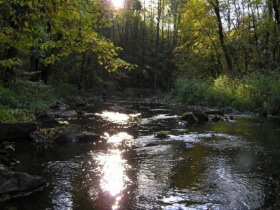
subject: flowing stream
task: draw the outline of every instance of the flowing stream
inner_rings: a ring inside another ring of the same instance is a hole
[[[46,209],[67,210],[74,209],[89,210],[93,209],[104,210],[136,210],[161,209],[170,210],[197,209],[202,210],[215,209],[280,209],[280,119],[265,119],[243,116],[234,116],[234,121],[209,122],[200,124],[188,125],[181,125],[179,116],[187,110],[169,105],[134,103],[118,101],[98,103],[94,106],[84,109],[82,114],[70,120],[72,124],[82,125],[84,130],[97,133],[102,137],[99,141],[73,142],[56,144],[45,150],[38,150],[29,142],[16,142],[17,158],[20,162],[13,170],[41,176],[47,180],[48,184],[46,190],[0,204],[0,209],[18,209],[35,210]],[[165,131],[169,136],[165,139],[159,139],[154,136],[159,131]]]

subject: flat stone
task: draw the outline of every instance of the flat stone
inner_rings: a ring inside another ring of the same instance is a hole
[[[42,177],[36,176],[32,176],[28,174],[24,173],[7,171],[7,170],[0,169],[0,201],[2,201],[13,198],[31,194],[32,193],[46,185],[46,181]]]

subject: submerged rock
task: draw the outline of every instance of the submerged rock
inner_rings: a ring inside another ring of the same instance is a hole
[[[193,148],[193,144],[191,143],[186,143],[185,146],[186,149],[192,149]]]
[[[0,201],[10,200],[9,199],[28,195],[41,189],[46,186],[46,181],[42,177],[36,176],[32,176],[26,173],[12,172],[6,170],[0,169]]]

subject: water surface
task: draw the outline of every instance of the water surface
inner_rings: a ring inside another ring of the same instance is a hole
[[[279,160],[280,152],[280,125],[278,119],[265,119],[243,116],[234,116],[234,122],[211,122],[185,126],[180,124],[179,116],[187,110],[169,105],[119,102],[105,102],[83,110],[83,114],[69,122],[82,125],[83,129],[101,135],[101,139],[96,141],[56,144],[47,150],[39,148],[27,142],[17,143],[17,158],[21,163],[14,167],[14,171],[20,171],[44,177],[48,183],[46,190],[29,196],[0,204],[0,208],[5,209],[102,209],[106,210],[125,209],[204,209],[280,209],[279,197],[280,193],[279,183],[280,167]],[[165,139],[159,139],[154,136],[159,131],[165,131],[169,136]]]

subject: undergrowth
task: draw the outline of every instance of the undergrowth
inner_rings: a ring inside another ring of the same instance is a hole
[[[180,78],[176,80],[175,85],[168,97],[170,100],[174,100],[178,102],[189,104],[196,104],[214,107],[229,107],[241,111],[250,111],[254,112],[267,111],[272,115],[279,114],[280,110],[280,77],[278,72],[266,72],[266,74],[258,73],[254,73],[241,78],[234,78],[227,76],[221,76],[216,79],[192,79]]]
[[[5,88],[0,86],[0,122],[8,122],[29,121],[34,119],[34,114],[39,111],[45,110],[50,106],[61,100],[57,95],[54,89],[51,87],[38,82],[27,82],[19,81],[9,88]]]

